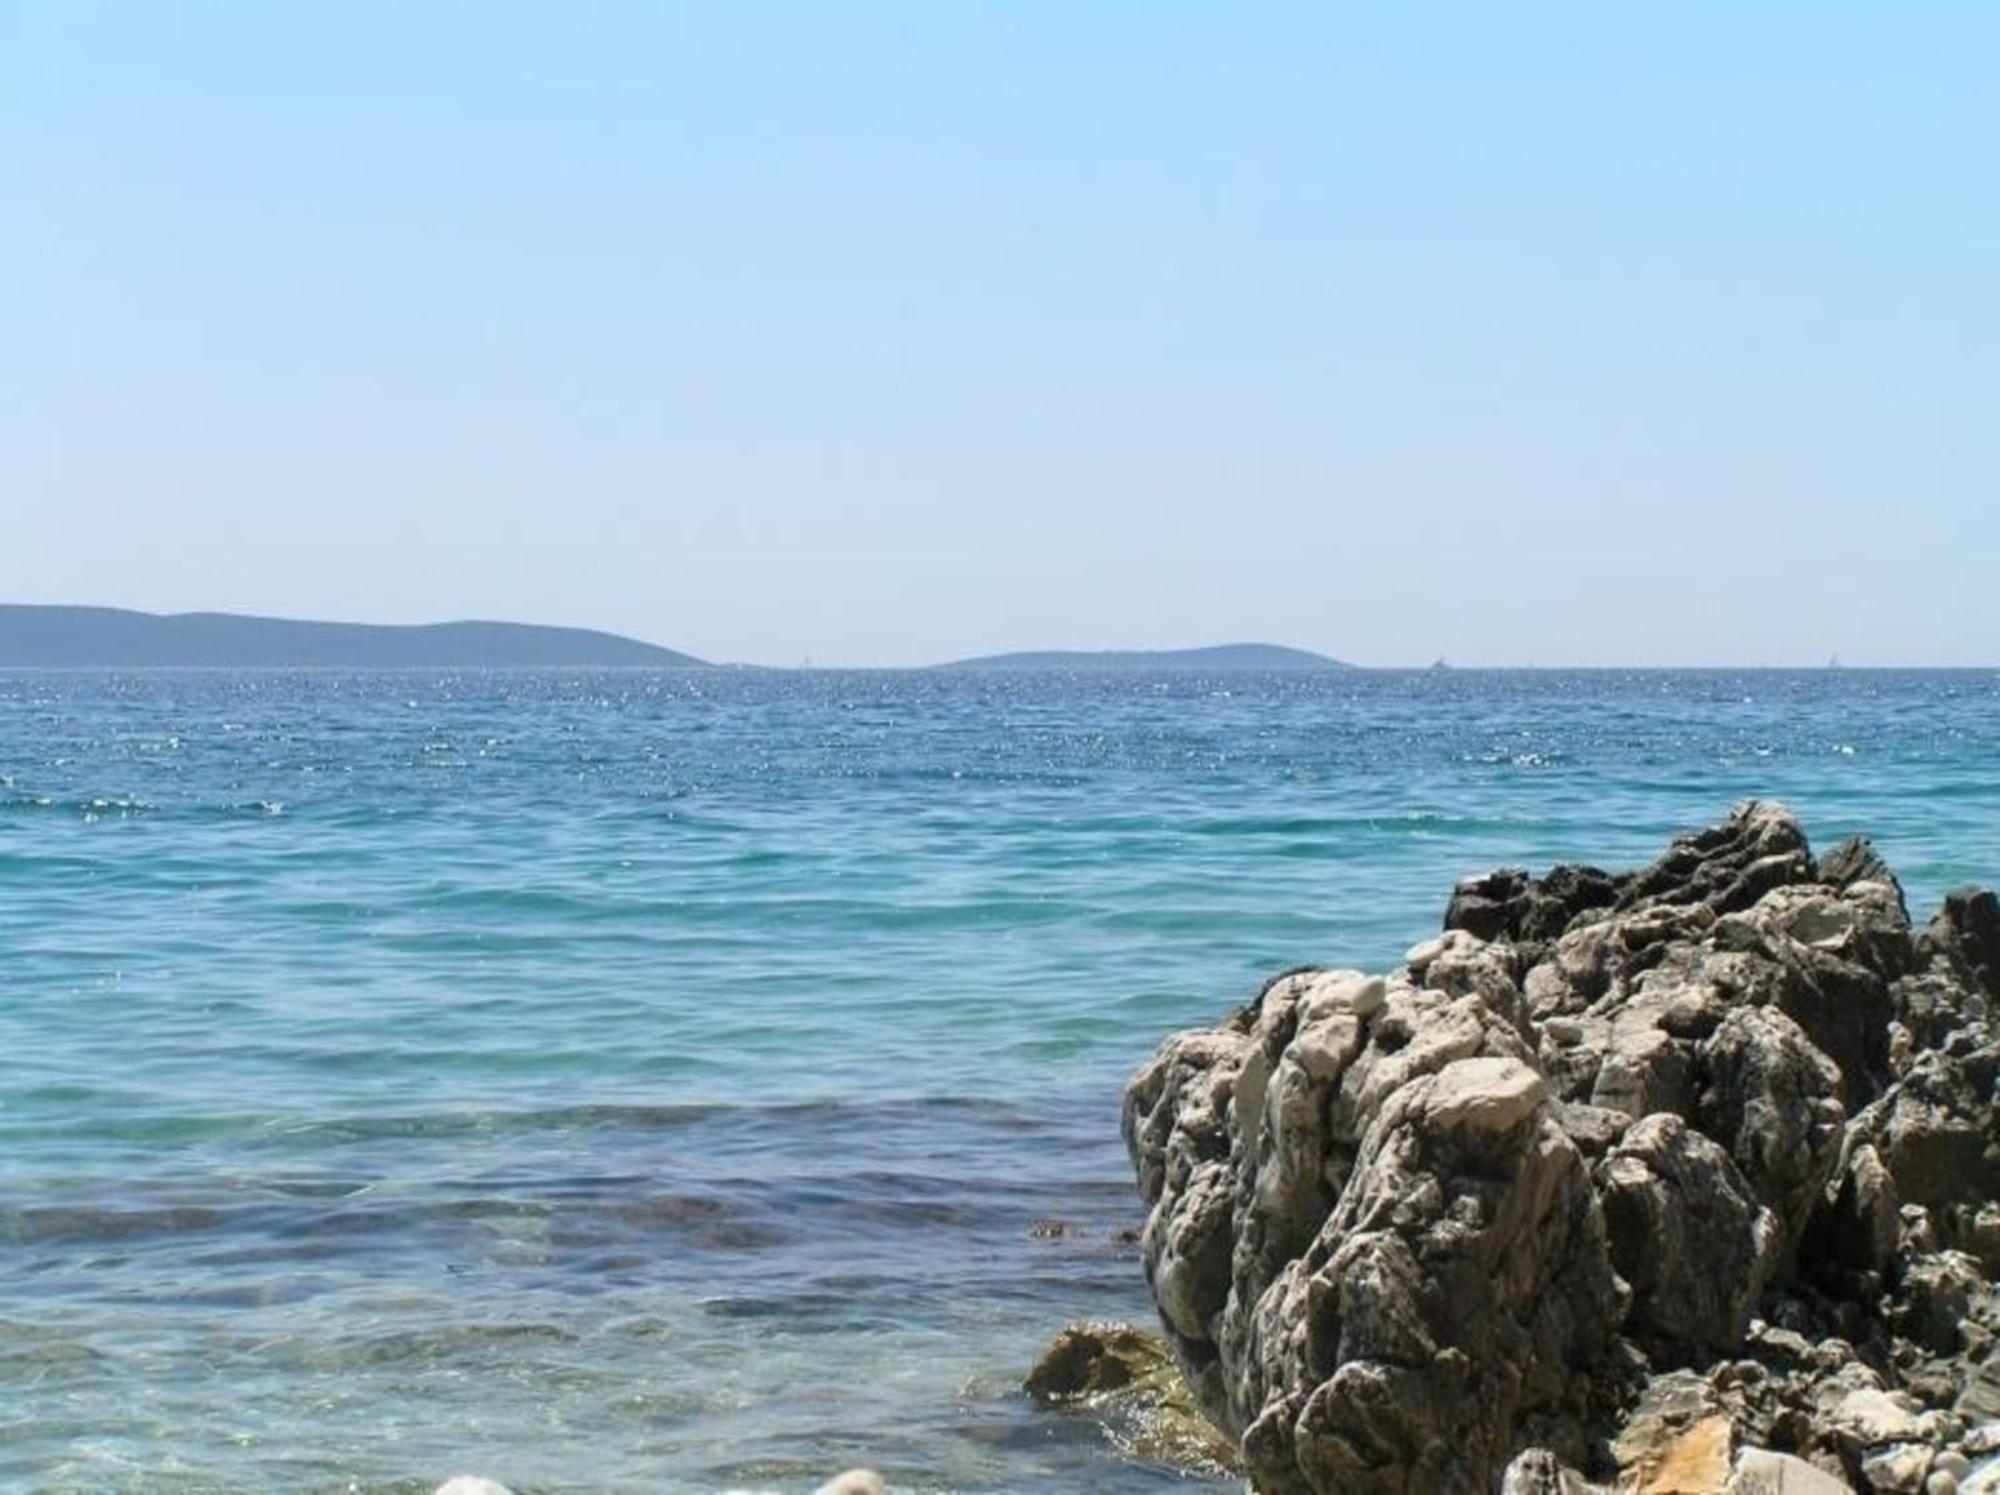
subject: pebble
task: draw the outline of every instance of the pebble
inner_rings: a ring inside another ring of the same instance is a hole
[[[815,1495],[887,1495],[887,1485],[879,1474],[867,1469],[855,1469],[844,1472],[821,1486]]]

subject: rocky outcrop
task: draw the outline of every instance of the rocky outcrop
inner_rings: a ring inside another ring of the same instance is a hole
[[[1167,1339],[1204,1410],[1238,1447],[1258,1491],[1373,1495],[1464,1491],[1955,1490],[2000,1443],[2000,1127],[1993,1096],[2000,1073],[2000,899],[1956,892],[1926,928],[1913,927],[1894,874],[1864,841],[1815,857],[1798,822],[1779,806],[1753,802],[1639,871],[1497,871],[1458,886],[1440,934],[1387,976],[1311,968],[1283,973],[1223,1026],[1171,1038],[1127,1088],[1123,1129],[1148,1212],[1144,1259]]]

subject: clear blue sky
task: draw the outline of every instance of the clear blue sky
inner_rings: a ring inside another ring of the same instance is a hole
[[[0,30],[0,598],[387,620],[491,616],[600,625],[725,660],[892,664],[1009,647],[1170,645],[1267,638],[1370,663],[1993,663],[2000,659],[2000,128],[2000,7],[1981,5],[708,4],[10,3]]]

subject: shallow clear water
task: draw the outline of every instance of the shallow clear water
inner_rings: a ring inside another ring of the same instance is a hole
[[[1636,862],[1751,792],[1792,801],[1819,842],[1871,831],[1924,911],[1950,883],[2000,878],[2000,675],[1833,671],[1806,673],[1373,674],[1199,679],[807,673],[0,674],[0,1485],[56,1490],[413,1490],[468,1469],[535,1491],[789,1490],[863,1459],[915,1489],[1193,1489],[1200,1484],[1123,1461],[1094,1423],[1036,1412],[1012,1389],[1039,1343],[1070,1317],[1148,1315],[1134,1249],[1115,1235],[1138,1218],[1116,1133],[1119,1084],[1166,1031],[1220,1016],[1274,969],[1311,961],[1383,966],[1433,929],[1453,879],[1497,862]]]

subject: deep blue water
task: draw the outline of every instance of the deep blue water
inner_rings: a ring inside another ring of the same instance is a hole
[[[1384,966],[1433,929],[1453,879],[1497,862],[1635,862],[1753,792],[1790,800],[1820,843],[1871,831],[1925,913],[1950,883],[2000,879],[2000,674],[1828,673],[1439,673],[1193,678],[804,673],[0,674],[0,1487],[86,1491],[416,1490],[467,1469],[534,1491],[797,1490],[848,1462],[874,1462],[911,1489],[1198,1489],[1122,1459],[1092,1423],[1035,1412],[1013,1389],[1038,1344],[1070,1317],[1148,1315],[1134,1251],[1114,1234],[1137,1219],[1115,1126],[1119,1085],[1166,1031],[1219,1017],[1271,970],[1310,961]]]

